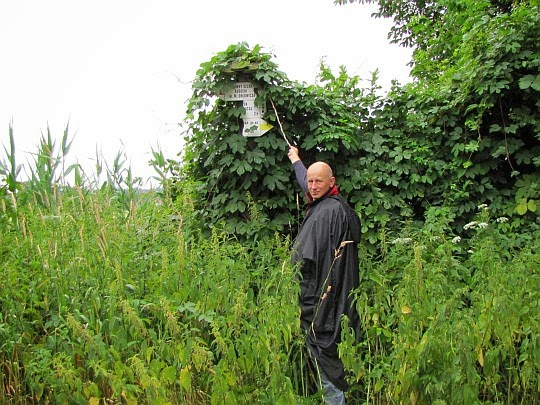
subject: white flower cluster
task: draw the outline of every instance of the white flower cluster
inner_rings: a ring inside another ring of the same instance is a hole
[[[499,223],[503,223],[508,222],[508,218],[506,217],[500,217],[496,219],[496,222]]]
[[[465,224],[463,228],[464,230],[473,229],[476,227],[477,223],[476,221],[472,221],[472,222]]]
[[[396,244],[409,244],[413,242],[412,238],[395,238],[391,243],[395,245]]]
[[[463,228],[465,230],[479,228],[477,229],[482,229],[488,227],[488,223],[484,222],[482,222],[472,221],[472,222],[465,224]]]
[[[452,243],[455,244],[459,243],[461,241],[461,237],[459,236],[457,236],[452,239]]]
[[[481,204],[477,206],[478,210],[483,210],[485,211],[489,209],[487,204]]]

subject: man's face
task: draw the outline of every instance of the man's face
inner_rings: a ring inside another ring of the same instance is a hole
[[[335,182],[335,178],[332,176],[332,172],[330,168],[327,164],[321,162],[317,162],[312,165],[308,168],[307,175],[307,179],[308,189],[311,196],[315,199],[320,198],[326,194],[330,188],[334,186]]]

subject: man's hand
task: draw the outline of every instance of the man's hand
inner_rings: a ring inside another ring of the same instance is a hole
[[[288,157],[292,164],[296,163],[295,162],[300,160],[300,158],[298,152],[298,148],[291,146],[288,153]]]

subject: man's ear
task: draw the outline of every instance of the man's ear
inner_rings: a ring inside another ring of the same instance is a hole
[[[331,177],[330,182],[332,188],[335,184],[335,177]]]

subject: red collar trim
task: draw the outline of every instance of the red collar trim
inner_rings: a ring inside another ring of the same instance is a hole
[[[316,200],[308,193],[306,193],[307,201],[308,199],[308,204],[321,200],[329,196],[336,195],[340,194],[339,193],[339,191],[336,185],[333,185],[327,192],[327,193],[318,199]]]

